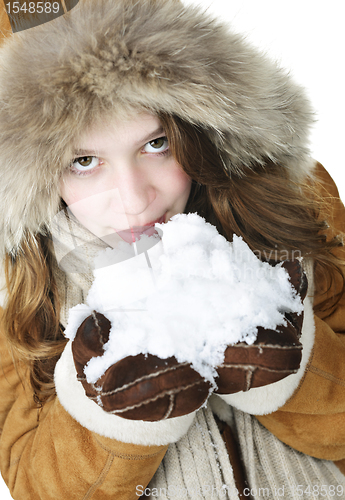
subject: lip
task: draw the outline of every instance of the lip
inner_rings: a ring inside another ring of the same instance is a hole
[[[128,229],[117,231],[116,232],[122,239],[128,243],[132,243],[137,240],[144,234],[150,236],[157,233],[154,227],[156,223],[164,223],[166,216],[166,212],[164,215],[157,219],[146,224],[139,226],[134,226]]]
[[[149,226],[153,226],[157,223],[165,223],[165,221],[166,213],[161,217],[159,218],[154,221],[147,224],[144,224],[144,227]]]

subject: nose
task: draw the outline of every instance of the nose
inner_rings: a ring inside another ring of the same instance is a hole
[[[111,208],[118,213],[123,213],[129,216],[135,216],[143,213],[155,199],[156,193],[153,180],[147,171],[141,168],[135,163],[121,165],[117,165],[116,171],[112,174],[110,189],[118,191],[117,196],[113,196],[111,202]],[[119,200],[121,205],[119,207]]]

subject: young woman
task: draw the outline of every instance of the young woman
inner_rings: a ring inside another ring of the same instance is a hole
[[[1,328],[1,471],[15,499],[133,499],[142,495],[169,498],[259,498],[262,492],[271,498],[342,497],[345,485],[345,422],[344,251],[341,238],[345,230],[345,212],[333,182],[322,166],[309,158],[307,144],[312,112],[303,90],[281,69],[198,9],[185,8],[176,0],[81,0],[71,12],[48,23],[10,36],[3,44],[0,55],[1,246],[4,282]],[[116,247],[129,234],[140,234],[182,212],[198,212],[231,242],[234,234],[240,235],[257,255],[273,264],[284,259],[294,287],[304,301],[303,320],[291,316],[273,332],[262,329],[252,350],[243,344],[227,348],[224,366],[218,367],[219,387],[209,398],[209,388],[190,366],[182,366],[173,359],[130,357],[111,367],[97,389],[86,382],[83,369],[90,358],[101,353],[109,331],[108,319],[96,312],[77,328],[74,342],[63,337],[70,308],[84,301],[92,283],[92,258],[101,248]],[[164,397],[151,397],[157,387],[153,383],[145,393],[142,380],[159,381]],[[59,267],[53,243],[64,247],[65,263]],[[121,391],[125,396],[120,412],[110,396]],[[133,403],[131,386],[141,388],[143,395]],[[303,271],[293,259],[303,256]],[[87,250],[87,256],[74,251],[80,247]],[[58,234],[53,231],[56,219],[60,224]],[[167,372],[172,373],[168,392]],[[174,395],[167,406],[165,395]]]

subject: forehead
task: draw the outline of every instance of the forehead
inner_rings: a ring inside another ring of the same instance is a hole
[[[153,135],[165,132],[164,131],[158,117],[148,112],[142,112],[134,114],[130,114],[124,117],[113,117],[99,121],[95,124],[91,125],[80,137],[75,144],[75,150],[100,149],[107,149],[115,144],[125,146],[130,146],[141,145],[151,139]]]

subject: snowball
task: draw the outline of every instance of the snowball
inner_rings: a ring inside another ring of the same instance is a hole
[[[194,369],[213,384],[216,366],[222,363],[226,346],[242,341],[250,345],[255,341],[258,326],[275,330],[278,325],[285,322],[284,312],[302,312],[304,306],[289,281],[287,271],[279,265],[273,267],[259,260],[243,240],[235,235],[231,244],[210,224],[196,214],[178,214],[165,224],[156,224],[162,237],[151,244],[145,244],[143,252],[122,262],[118,262],[115,249],[108,249],[99,255],[97,259],[108,259],[109,266],[94,269],[95,278],[87,299],[88,307],[104,314],[111,321],[110,337],[103,356],[92,358],[84,369],[89,383],[94,383],[114,363],[127,356],[148,353],[164,358],[175,356],[179,362],[190,362]],[[141,240],[154,237],[143,235]],[[81,309],[72,314],[81,314]]]

